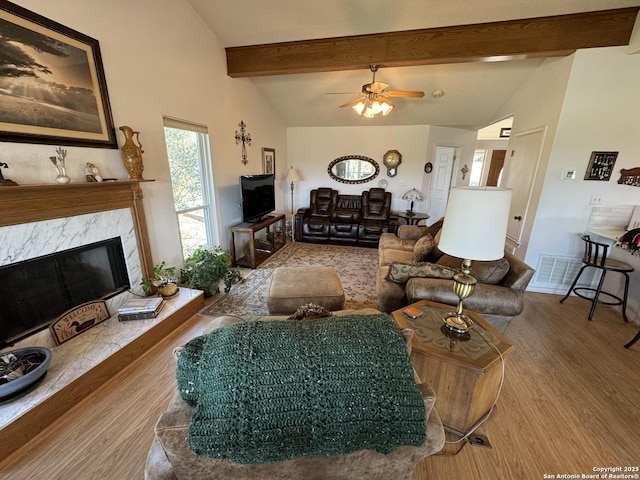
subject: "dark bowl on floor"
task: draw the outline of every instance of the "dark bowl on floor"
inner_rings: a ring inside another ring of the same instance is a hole
[[[7,383],[0,385],[0,402],[9,400],[25,392],[45,377],[51,358],[51,352],[48,348],[42,347],[27,347],[3,353],[0,356],[8,355],[12,354],[21,359],[29,358],[31,362],[38,365],[23,376],[10,381]]]

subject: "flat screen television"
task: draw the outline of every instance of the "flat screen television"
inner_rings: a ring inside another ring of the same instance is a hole
[[[248,222],[255,222],[259,221],[265,216],[275,210],[275,189],[274,184],[275,178],[275,174],[263,174],[261,175],[246,175],[240,176],[240,182],[242,199],[243,221]]]

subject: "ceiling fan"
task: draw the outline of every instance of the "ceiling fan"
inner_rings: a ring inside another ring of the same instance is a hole
[[[386,90],[390,86],[384,82],[375,82],[375,75],[379,67],[376,65],[370,65],[370,69],[373,75],[372,82],[362,86],[361,94],[356,98],[340,106],[339,108],[348,107],[352,107],[356,113],[371,119],[377,114],[382,113],[384,117],[393,109],[394,105],[387,97],[403,97],[420,98],[424,97],[424,92],[420,91],[402,91]]]

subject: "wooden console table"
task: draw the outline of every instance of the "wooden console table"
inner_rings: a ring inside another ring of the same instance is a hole
[[[286,218],[284,214],[275,214],[255,223],[245,222],[229,227],[228,232],[228,240],[229,250],[232,257],[232,266],[242,266],[254,269],[281,248],[286,245]],[[238,256],[236,249],[236,235],[247,235],[248,239],[248,252],[243,256]],[[258,240],[258,246],[255,238],[257,231],[266,230],[266,236],[267,240]],[[276,226],[271,232],[271,227],[279,223],[279,230]]]

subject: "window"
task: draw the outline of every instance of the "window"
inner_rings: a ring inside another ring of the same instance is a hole
[[[175,119],[164,117],[164,131],[169,163],[175,210],[178,218],[183,254],[186,259],[199,245],[213,246],[214,219],[213,214],[213,180],[211,172],[210,149],[207,127]]]
[[[469,181],[469,186],[480,186],[483,168],[487,152],[486,150],[475,150],[471,169]]]

